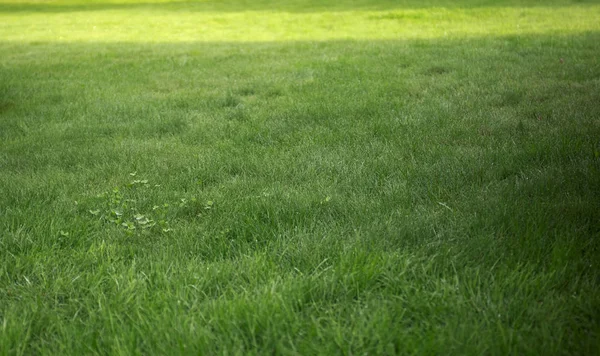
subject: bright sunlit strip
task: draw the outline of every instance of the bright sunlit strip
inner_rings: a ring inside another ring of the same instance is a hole
[[[10,41],[79,42],[83,41],[106,42],[169,42],[210,41],[239,42],[354,39],[358,40],[379,39],[417,39],[474,37],[554,33],[571,34],[600,30],[600,6],[594,5],[567,7],[487,7],[464,9],[432,8],[422,9],[395,9],[384,11],[345,11],[311,12],[261,11],[226,11],[214,12],[181,10],[159,11],[149,5],[133,11],[126,8],[100,8],[94,11],[49,11],[40,14],[26,11],[0,12],[0,41]]]

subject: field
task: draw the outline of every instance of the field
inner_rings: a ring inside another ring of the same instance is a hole
[[[353,0],[224,0],[220,1],[0,0],[0,355],[44,354],[283,354],[287,355],[338,354],[576,354],[600,354],[600,1],[550,0]]]

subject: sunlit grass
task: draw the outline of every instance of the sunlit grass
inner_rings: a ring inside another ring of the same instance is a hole
[[[567,34],[599,30],[600,5],[592,2],[582,3],[567,6],[560,2],[532,2],[519,6],[508,6],[500,2],[490,2],[484,6],[477,6],[478,1],[466,2],[462,6],[450,1],[410,2],[408,7],[392,2],[368,6],[368,1],[355,9],[343,2],[328,7],[326,3],[312,2],[299,2],[285,6],[261,2],[249,4],[249,9],[234,2],[146,2],[142,4],[109,2],[95,2],[88,4],[79,2],[61,3],[51,1],[38,3],[0,2],[0,9],[8,10],[0,14],[0,38],[6,41],[32,42],[39,41],[159,42],[226,41],[246,42],[357,39],[426,39],[557,33]]]

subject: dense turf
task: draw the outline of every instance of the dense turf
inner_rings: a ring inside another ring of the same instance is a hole
[[[419,353],[488,354],[594,354],[600,352],[600,20],[599,1],[449,1],[196,1],[0,1],[0,354],[189,354],[198,353],[365,354]]]

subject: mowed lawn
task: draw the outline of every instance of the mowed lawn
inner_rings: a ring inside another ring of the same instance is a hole
[[[600,1],[543,0],[296,0],[116,1],[0,0],[0,355],[43,354],[201,354],[353,355],[358,354],[571,354],[594,355],[600,350]]]

